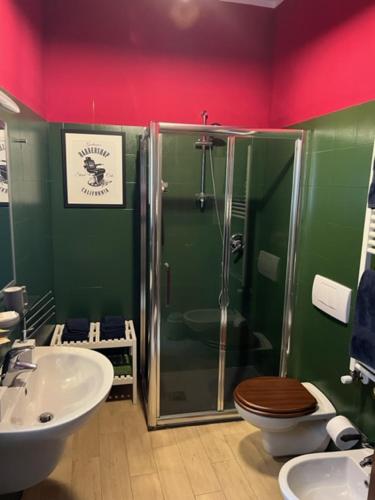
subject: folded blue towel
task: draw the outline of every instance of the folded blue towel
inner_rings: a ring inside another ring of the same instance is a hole
[[[69,331],[65,326],[62,335],[62,340],[63,342],[68,341],[68,342],[73,341],[80,341],[87,340],[89,335],[89,331],[73,332]]]
[[[101,327],[104,328],[123,327],[124,325],[124,318],[121,316],[104,316],[101,322]]]
[[[103,340],[111,340],[120,338],[124,338],[125,330],[124,328],[118,328],[120,329],[115,329],[111,331],[105,331],[101,330],[100,333],[100,339]]]
[[[106,316],[102,318],[100,326],[100,335],[101,339],[106,340],[110,340],[119,338],[123,338],[125,335],[125,330],[124,317],[120,316]]]
[[[88,319],[84,318],[70,318],[66,320],[65,325],[62,336],[62,341],[82,341],[87,339],[89,334],[90,327],[90,323]]]
[[[375,207],[375,163],[374,161],[373,170],[373,175],[372,180],[369,191],[368,202],[368,207],[372,209],[374,209]]]
[[[77,333],[85,333],[89,332],[90,327],[90,323],[88,319],[84,318],[68,318],[65,323],[65,327],[68,332]]]
[[[122,324],[121,326],[107,327],[101,325],[101,331],[108,332],[108,333],[121,330],[119,331],[125,330],[125,328]]]
[[[375,369],[375,271],[368,269],[363,274],[358,288],[354,322],[351,345],[351,356],[361,362]]]

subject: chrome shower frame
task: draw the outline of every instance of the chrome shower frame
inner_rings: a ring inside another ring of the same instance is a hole
[[[235,146],[236,138],[290,139],[295,141],[295,149],[288,247],[280,364],[280,376],[286,375],[293,315],[297,235],[300,217],[302,161],[306,131],[293,129],[245,129],[233,127],[152,122],[145,131],[141,140],[141,277],[140,361],[142,385],[146,407],[147,419],[149,428],[223,420],[232,420],[238,417],[236,410],[224,410],[225,359],[226,351],[229,267],[230,261],[230,239]],[[160,296],[162,188],[162,145],[164,133],[182,134],[213,135],[227,139],[227,145],[224,218],[224,233],[222,255],[222,283],[220,307],[221,312],[220,331],[220,344],[218,372],[217,410],[164,416],[160,416]]]

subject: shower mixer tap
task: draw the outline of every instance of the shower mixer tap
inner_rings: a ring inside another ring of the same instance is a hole
[[[243,254],[244,247],[244,243],[243,234],[239,233],[236,233],[231,236],[230,240],[231,252],[235,257],[235,262],[237,262]]]

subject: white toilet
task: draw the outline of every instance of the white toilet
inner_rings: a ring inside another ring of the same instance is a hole
[[[221,313],[219,308],[214,309],[196,309],[188,311],[183,315],[185,321],[187,325],[194,331],[198,333],[204,332],[208,329],[215,329],[215,332],[221,320]],[[245,319],[238,311],[229,309],[227,312],[227,319],[228,323],[233,323],[236,325],[240,325],[242,321],[245,321]]]
[[[234,390],[234,397],[235,405],[242,418],[261,430],[263,445],[266,451],[273,456],[299,455],[308,453],[324,451],[327,447],[330,439],[326,430],[326,423],[337,414],[333,405],[317,387],[310,383],[302,383],[295,379],[278,377],[256,377],[242,382]]]

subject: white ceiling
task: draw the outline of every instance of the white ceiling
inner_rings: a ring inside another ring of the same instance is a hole
[[[283,2],[285,0],[220,0],[223,1],[233,3],[239,3],[244,4],[253,5],[270,8],[275,8]]]

